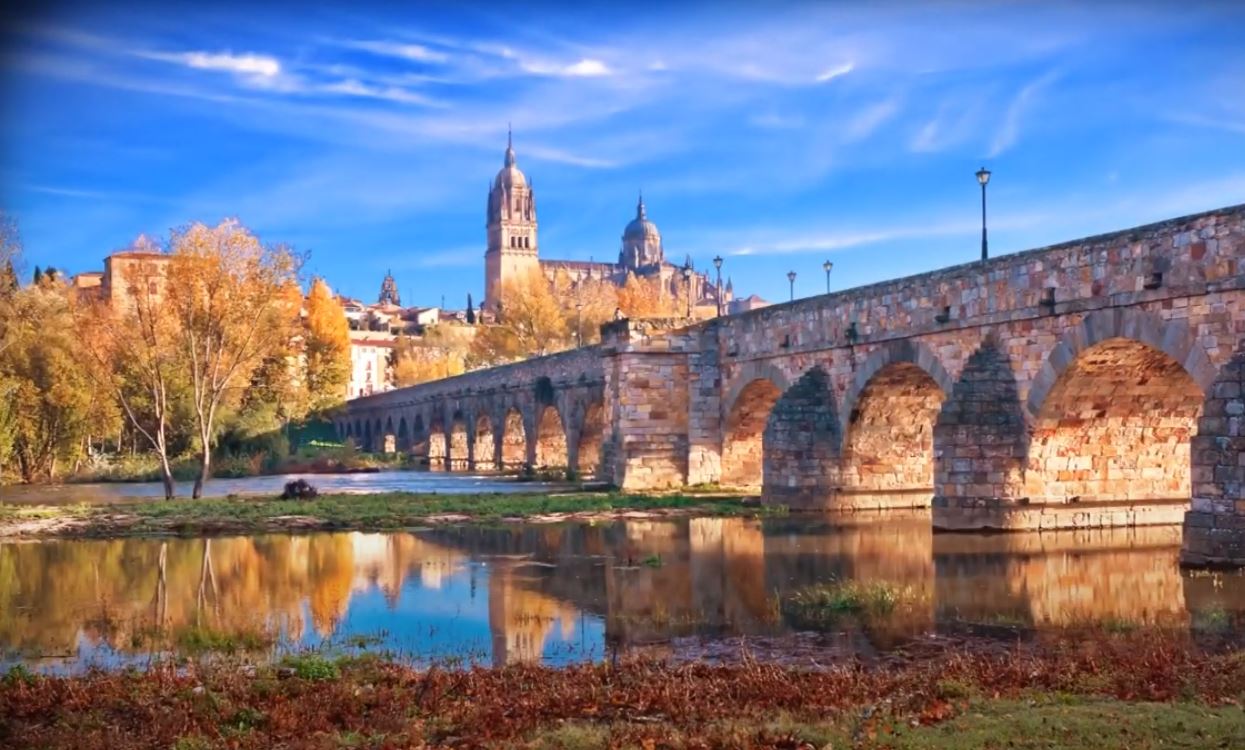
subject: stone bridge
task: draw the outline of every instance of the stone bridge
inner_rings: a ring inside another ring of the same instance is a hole
[[[702,322],[621,320],[604,325],[600,345],[351,401],[337,423],[340,434],[372,450],[415,450],[433,461],[471,468],[521,465],[564,467],[636,490],[711,483],[760,491],[764,499],[798,508],[846,509],[932,506],[936,528],[1056,528],[1185,523],[1185,559],[1191,562],[1245,561],[1245,204]]]

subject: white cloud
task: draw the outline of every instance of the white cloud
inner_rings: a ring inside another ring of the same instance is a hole
[[[152,52],[136,52],[137,56],[179,64],[196,69],[228,72],[241,75],[265,78],[272,78],[278,76],[282,69],[281,64],[275,57],[253,53],[235,54],[228,52],[213,53],[200,51],[192,51],[172,53],[150,51]]]
[[[370,52],[374,54],[425,63],[446,63],[449,59],[449,55],[420,44],[365,40],[348,40],[339,42],[341,46]]]
[[[856,67],[852,61],[847,62],[826,70],[816,76],[815,80],[819,83],[823,83],[845,75],[851,72]]]
[[[875,130],[893,117],[899,111],[899,102],[895,99],[889,99],[866,107],[844,122],[843,140],[850,142],[861,140],[872,134]]]
[[[374,86],[355,79],[345,79],[316,87],[316,91],[326,93],[381,100],[407,104],[414,104],[424,106],[442,106],[438,102],[423,95],[403,88],[392,86]]]
[[[1024,86],[1013,99],[1007,108],[1002,125],[995,134],[988,153],[988,157],[993,158],[1012,147],[1018,139],[1021,127],[1021,121],[1026,112],[1030,107],[1033,99],[1041,90],[1052,83],[1057,77],[1054,72],[1050,72]]]
[[[564,65],[545,62],[520,59],[520,67],[523,71],[534,75],[564,77],[600,77],[612,75],[613,71],[600,59],[584,58],[574,63]],[[502,51],[504,57],[519,59],[514,53],[507,49]]]

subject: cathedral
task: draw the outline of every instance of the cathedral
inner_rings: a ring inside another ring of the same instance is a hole
[[[512,139],[508,139],[503,165],[489,189],[487,207],[487,248],[485,258],[485,307],[494,312],[503,281],[510,278],[520,278],[537,269],[552,283],[556,277],[563,274],[576,284],[589,280],[610,282],[621,287],[631,273],[643,279],[657,279],[663,292],[671,295],[673,299],[687,300],[686,285],[690,284],[692,304],[698,308],[726,309],[732,298],[732,286],[729,282],[720,290],[705,273],[693,270],[689,255],[683,265],[675,265],[666,260],[659,230],[648,218],[642,196],[637,203],[635,218],[625,226],[617,263],[564,260],[543,260],[539,258],[535,199],[531,184],[517,166]]]

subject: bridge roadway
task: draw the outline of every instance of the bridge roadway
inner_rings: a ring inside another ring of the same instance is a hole
[[[1245,562],[1245,204],[709,320],[620,320],[602,326],[602,344],[352,400],[337,418],[338,433],[371,451],[411,451],[447,468],[562,467],[633,491],[710,483],[757,490],[765,500],[805,510],[932,506],[935,528],[1072,528],[1184,523],[1184,560],[1192,564]]]

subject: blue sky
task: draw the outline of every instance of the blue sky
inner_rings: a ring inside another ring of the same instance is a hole
[[[720,252],[738,293],[786,299],[788,269],[798,271],[797,296],[824,290],[823,259],[835,262],[833,285],[841,288],[970,260],[979,254],[979,191],[972,173],[983,163],[995,172],[989,188],[992,251],[1007,252],[1245,201],[1245,5],[1229,3],[1094,3],[652,4],[639,1],[613,4],[326,4],[64,5],[5,24],[0,41],[0,205],[18,217],[30,267],[52,265],[76,272],[102,268],[102,257],[143,233],[164,237],[177,224],[236,216],[268,241],[285,241],[312,254],[308,268],[346,294],[374,300],[386,269],[392,268],[406,303],[463,305],[467,293],[482,297],[486,186],[501,165],[508,121],[513,123],[519,164],[535,184],[542,258],[613,259],[640,188],[671,258],[705,267]]]

